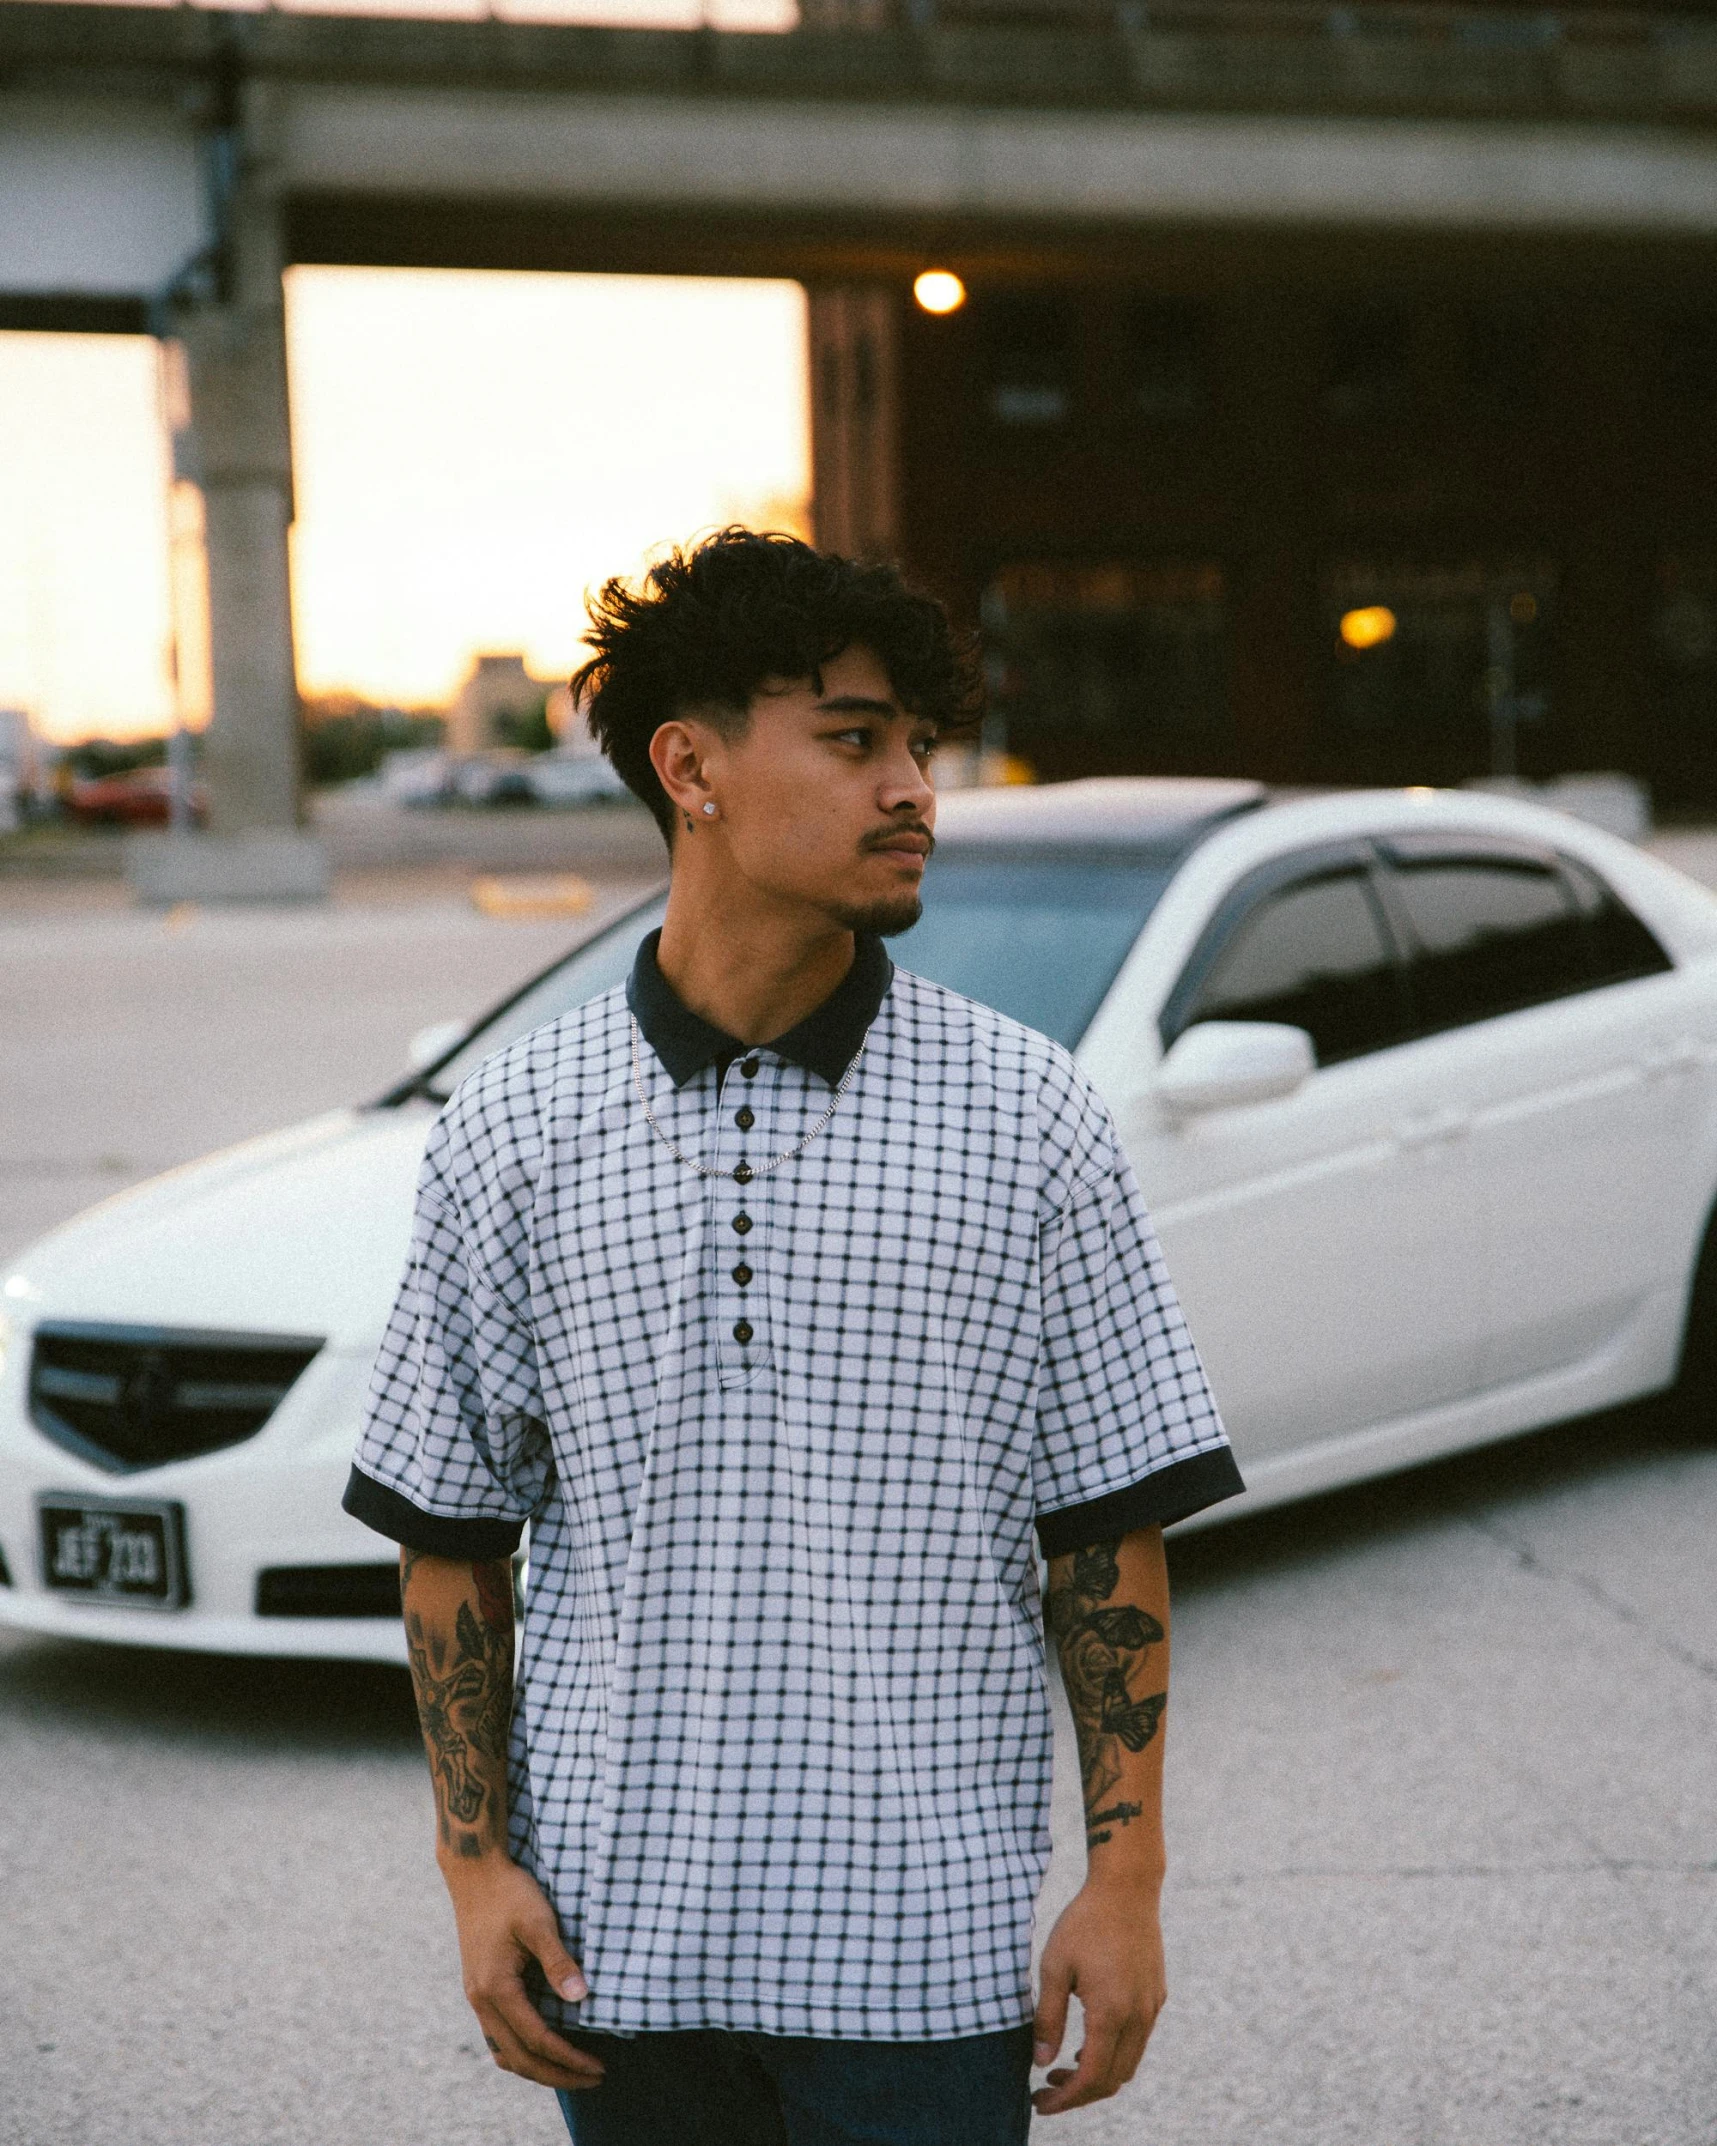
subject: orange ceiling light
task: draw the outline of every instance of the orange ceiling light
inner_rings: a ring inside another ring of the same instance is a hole
[[[1385,605],[1372,605],[1352,609],[1343,614],[1339,623],[1340,638],[1351,649],[1363,651],[1385,644],[1395,635],[1398,622],[1395,613]]]
[[[949,315],[964,305],[967,294],[962,280],[951,271],[944,269],[928,269],[917,275],[913,285],[914,299],[921,309],[933,315]]]

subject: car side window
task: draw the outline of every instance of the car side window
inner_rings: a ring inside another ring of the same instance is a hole
[[[1262,897],[1229,934],[1178,1028],[1210,1020],[1275,1022],[1303,1028],[1311,1035],[1320,1066],[1348,1060],[1403,1040],[1408,1030],[1398,968],[1363,870],[1352,867],[1306,877]]]
[[[1417,1033],[1424,1035],[1470,1024],[1583,991],[1595,983],[1586,927],[1569,885],[1552,865],[1527,858],[1422,855],[1396,858],[1387,884],[1403,912],[1410,936],[1408,977]]]
[[[1594,871],[1573,859],[1561,859],[1585,924],[1586,953],[1593,987],[1663,973],[1674,965],[1650,930]]]

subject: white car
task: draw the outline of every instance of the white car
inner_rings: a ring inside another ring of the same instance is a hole
[[[1277,802],[1242,782],[1100,781],[946,797],[923,922],[893,945],[898,959],[1063,1039],[1109,1098],[1154,1213],[1250,1486],[1216,1520],[1693,1380],[1706,1392],[1717,1355],[1717,1278],[1705,1250],[1717,1176],[1717,898],[1616,837],[1512,798],[1436,792],[1366,793]],[[403,1261],[417,1163],[436,1104],[483,1055],[625,976],[659,895],[545,974],[389,1097],[226,1152],[114,1198],[39,1242],[0,1285],[9,1338],[0,1375],[0,1620],[41,1631],[214,1650],[401,1658],[393,1557],[339,1506],[373,1354]]]
[[[533,755],[524,770],[536,803],[554,808],[612,801],[629,801],[632,795],[609,761],[600,754],[556,748]]]

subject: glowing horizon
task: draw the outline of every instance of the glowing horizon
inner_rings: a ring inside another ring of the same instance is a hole
[[[296,651],[301,692],[421,706],[445,704],[479,651],[519,651],[537,676],[563,675],[577,663],[584,591],[612,573],[635,574],[658,548],[732,519],[802,527],[809,485],[805,296],[798,284],[714,279],[293,268],[286,286],[297,517],[292,544]],[[159,413],[155,347],[148,339],[0,334],[0,706],[27,706],[42,734],[60,742],[157,733],[171,723],[167,444]]]

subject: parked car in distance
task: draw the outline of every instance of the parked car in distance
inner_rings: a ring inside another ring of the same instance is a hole
[[[172,771],[165,766],[149,766],[72,783],[65,804],[70,817],[81,824],[162,827],[170,824],[172,800]],[[191,824],[199,826],[205,823],[207,810],[206,791],[200,780],[191,782],[188,803]]]
[[[470,805],[501,806],[527,806],[537,802],[528,771],[532,755],[520,747],[496,747],[453,760],[448,802]]]
[[[536,803],[550,807],[576,806],[596,802],[629,800],[632,794],[605,757],[584,752],[555,749],[532,755],[524,771]]]
[[[896,961],[1038,1028],[1070,1049],[1108,1100],[1145,1191],[1250,1487],[1202,1525],[1680,1385],[1707,1401],[1717,1389],[1717,897],[1620,839],[1537,805],[1482,793],[1376,792],[1274,801],[1256,784],[1163,780],[961,791],[942,799],[922,921],[891,944]],[[0,1281],[9,1336],[0,1370],[0,1621],[37,1630],[180,1647],[401,1659],[394,1564],[338,1506],[375,1350],[404,1261],[417,1165],[436,1109],[491,1052],[621,981],[663,906],[657,895],[556,964],[370,1106],[330,1114],[121,1194],[40,1241]]]
[[[351,787],[373,789],[391,803],[424,809],[447,803],[452,763],[450,755],[436,747],[418,747],[400,748],[385,754],[374,776]]]
[[[394,756],[396,764],[384,771],[381,789],[392,801],[425,810],[457,805],[530,805],[564,807],[631,796],[606,760],[588,753],[553,749],[532,753],[519,748],[497,748],[478,754],[459,756],[438,752]]]

